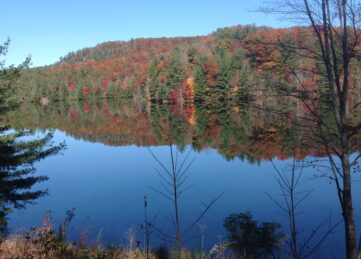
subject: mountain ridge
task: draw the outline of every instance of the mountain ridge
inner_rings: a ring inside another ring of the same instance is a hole
[[[74,51],[72,51],[63,56],[58,59],[60,60],[51,65],[74,64],[78,62],[97,61],[105,60],[109,58],[114,58],[118,54],[122,55],[121,50],[125,47],[129,47],[129,45],[136,44],[140,42],[156,43],[159,42],[171,42],[174,44],[185,42],[191,44],[206,38],[209,37],[216,37],[217,34],[228,33],[231,31],[243,30],[249,28],[256,28],[254,25],[236,25],[232,26],[219,28],[214,31],[204,35],[190,36],[161,37],[147,37],[133,38],[129,40],[119,40],[107,41],[99,43],[94,46],[87,47]],[[114,50],[114,47],[118,48],[118,53],[113,53],[112,57],[106,56],[101,58],[92,56],[100,49],[107,48]],[[91,56],[87,58],[83,59],[75,56],[88,55],[90,51]],[[257,27],[258,30],[264,28],[273,29],[270,27],[264,27]]]

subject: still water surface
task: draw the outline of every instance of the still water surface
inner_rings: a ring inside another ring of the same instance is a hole
[[[151,145],[141,145],[142,139],[133,144],[119,145],[109,145],[103,141],[96,140],[88,141],[92,134],[88,134],[84,138],[80,133],[74,138],[75,126],[63,127],[51,122],[57,114],[51,111],[48,125],[41,124],[38,128],[34,124],[29,128],[54,129],[54,142],[59,143],[65,141],[67,148],[62,155],[51,157],[36,164],[37,174],[49,176],[49,180],[36,185],[33,189],[48,189],[48,195],[40,198],[23,210],[15,210],[9,217],[9,227],[14,231],[40,224],[43,215],[50,210],[55,223],[60,223],[64,219],[66,210],[75,208],[75,217],[71,223],[69,231],[69,238],[75,240],[79,232],[79,228],[87,229],[91,242],[100,237],[104,244],[126,243],[125,232],[132,227],[137,231],[137,238],[143,242],[143,236],[140,225],[144,222],[144,196],[147,196],[149,219],[166,233],[174,234],[174,225],[170,222],[174,211],[173,204],[151,188],[162,189],[161,180],[156,170],[160,168],[150,151],[170,169],[170,147],[164,142]],[[209,249],[222,238],[226,238],[223,222],[229,214],[250,211],[256,221],[272,221],[281,223],[283,231],[288,232],[288,219],[265,193],[282,202],[281,190],[275,179],[276,171],[267,157],[254,162],[236,157],[228,161],[218,148],[206,146],[199,150],[193,150],[191,145],[184,143],[180,148],[175,144],[173,150],[182,162],[189,150],[191,159],[195,159],[187,174],[186,186],[190,186],[179,199],[179,212],[181,228],[185,228],[195,220],[202,211],[206,203],[223,193],[206,214],[195,226],[185,238],[185,246],[201,248],[201,237],[192,235],[199,231],[200,226],[205,226],[205,247]],[[334,184],[326,177],[314,177],[321,173],[312,168],[306,168],[303,173],[299,187],[300,191],[314,190],[302,204],[297,217],[299,226],[305,233],[310,233],[317,225],[331,217],[334,223],[342,218]],[[322,253],[343,256],[343,228],[341,223],[324,245]],[[353,192],[356,219],[360,218],[361,183],[355,180]],[[291,171],[292,158],[281,160],[277,157],[272,159],[279,170]],[[156,246],[164,244],[155,232],[151,237],[151,245]],[[90,132],[98,120],[94,114],[88,128]],[[79,133],[87,129],[87,122],[78,127]],[[118,127],[109,120],[106,128]],[[70,108],[68,119],[70,124],[73,120]],[[101,139],[107,139],[107,130],[105,129]],[[133,124],[140,123],[134,118]]]

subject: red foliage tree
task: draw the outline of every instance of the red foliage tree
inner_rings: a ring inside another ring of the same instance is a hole
[[[70,90],[74,90],[76,86],[74,82],[72,82],[69,80],[66,81],[68,87]]]
[[[77,118],[78,114],[78,111],[74,108],[73,108],[70,114],[71,119],[73,119]]]
[[[85,103],[84,106],[84,111],[85,113],[89,113],[90,111],[90,104],[89,103]]]
[[[82,89],[83,95],[86,96],[88,95],[90,90],[88,85],[84,85]]]

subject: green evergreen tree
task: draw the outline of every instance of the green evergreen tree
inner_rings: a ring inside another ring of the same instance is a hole
[[[12,108],[18,104],[19,104],[19,98],[17,90],[19,90],[15,86],[15,84],[18,80],[20,76],[21,71],[28,66],[30,62],[30,58],[27,58],[22,64],[16,67],[12,65],[7,67],[6,66],[5,59],[3,60],[0,59],[0,112],[3,112],[8,109]],[[7,39],[3,45],[0,45],[0,58],[6,56],[10,42],[10,39]]]
[[[169,91],[167,91],[166,85],[162,84],[160,84],[158,88],[157,95],[159,103],[160,102],[166,99],[169,93]]]
[[[108,99],[114,100],[116,96],[116,93],[118,86],[116,83],[112,82],[108,85],[106,96],[107,100]]]
[[[206,98],[207,90],[207,79],[205,74],[202,70],[201,66],[200,65],[196,65],[194,69],[193,75],[194,79],[194,84],[195,94],[194,99],[197,101],[203,100]]]
[[[215,93],[211,93],[213,94],[224,100],[227,98],[227,93],[228,95],[230,87],[231,71],[231,62],[230,62],[227,48],[223,47],[219,50],[217,64],[218,62],[219,72],[217,76],[217,88],[215,89]]]
[[[167,94],[172,90],[180,85],[181,82],[183,77],[183,70],[181,62],[181,58],[180,49],[176,47],[176,48],[173,49],[172,54],[170,58],[170,61],[166,69],[167,87]]]
[[[68,100],[68,99],[70,95],[70,91],[66,83],[64,82],[62,82],[61,87],[61,94],[62,98],[60,98],[64,101]]]
[[[148,72],[148,76],[147,85],[149,89],[149,91],[150,99],[153,101],[157,100],[158,96],[157,95],[158,89],[159,87],[158,76],[160,72],[158,68],[159,62],[160,62],[159,59],[155,58],[150,63]]]
[[[83,87],[81,84],[78,88],[78,96],[77,94],[78,100],[84,100],[85,98],[83,91]]]

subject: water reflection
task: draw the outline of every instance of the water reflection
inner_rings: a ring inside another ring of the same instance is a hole
[[[278,198],[268,193],[265,193],[286,218],[288,223],[289,232],[286,239],[287,249],[287,254],[293,258],[309,258],[317,256],[324,244],[327,243],[327,239],[335,230],[342,221],[338,218],[335,222],[331,212],[328,219],[318,222],[309,222],[307,226],[300,226],[298,221],[301,216],[307,212],[300,209],[303,203],[307,202],[314,190],[312,189],[303,189],[302,183],[303,173],[307,162],[303,161],[297,161],[294,157],[293,160],[288,168],[278,168],[272,160],[271,162],[275,170],[275,180],[280,189],[280,197]]]
[[[49,187],[53,195],[39,207],[41,211],[51,209],[55,215],[61,215],[70,207],[76,207],[77,215],[73,225],[79,224],[81,219],[90,217],[94,229],[104,228],[104,243],[119,243],[119,235],[132,225],[144,222],[143,198],[147,196],[149,214],[163,215],[170,211],[174,211],[174,206],[149,189],[149,186],[162,188],[153,169],[156,163],[146,147],[151,146],[152,151],[160,161],[169,161],[170,150],[176,148],[185,157],[190,147],[198,158],[189,175],[189,183],[197,187],[195,192],[185,192],[181,203],[184,222],[191,223],[199,212],[199,201],[208,200],[215,195],[225,192],[221,200],[199,224],[206,226],[196,240],[186,240],[181,233],[182,226],[174,228],[159,217],[154,223],[151,216],[147,221],[151,222],[176,240],[184,240],[185,245],[192,247],[201,247],[200,240],[203,235],[207,251],[218,242],[218,235],[224,235],[223,220],[233,213],[240,214],[250,210],[256,222],[276,222],[282,225],[282,231],[287,234],[287,240],[292,240],[292,232],[303,230],[300,239],[308,238],[306,232],[312,233],[312,228],[329,217],[330,210],[334,211],[333,223],[340,218],[339,208],[334,190],[326,177],[316,181],[311,180],[316,173],[311,164],[304,169],[301,190],[315,189],[302,205],[301,211],[307,212],[297,219],[298,226],[292,230],[287,219],[279,214],[279,209],[264,193],[270,193],[280,204],[278,193],[282,193],[273,178],[275,170],[269,160],[274,158],[277,168],[283,168],[290,158],[302,159],[309,156],[315,161],[315,156],[321,158],[327,153],[310,135],[310,130],[305,127],[299,127],[296,119],[259,109],[248,104],[242,104],[232,107],[197,107],[193,105],[148,105],[104,102],[62,103],[45,106],[25,106],[2,117],[15,129],[57,129],[58,140],[66,138],[69,143],[69,150],[63,159],[44,165],[44,168],[52,168],[54,173],[49,181]],[[327,237],[327,247],[342,239],[342,230],[338,229]],[[149,241],[151,246],[164,245],[163,241],[153,238]],[[315,176],[329,176],[328,169],[316,166],[322,171]],[[36,212],[29,210],[28,222],[34,222]],[[102,143],[108,146],[91,144],[90,142]],[[358,150],[359,141],[352,148]],[[289,178],[293,170],[286,170]],[[360,190],[356,189],[356,200]],[[314,240],[322,238],[321,233]],[[331,228],[326,227],[326,232]]]
[[[187,181],[188,177],[188,174],[195,159],[190,158],[191,150],[182,157],[180,153],[173,148],[172,143],[169,144],[170,168],[167,167],[164,162],[160,161],[154,153],[149,149],[150,153],[161,169],[157,170],[160,182],[159,181],[160,186],[156,187],[150,186],[151,189],[165,198],[173,204],[173,212],[170,217],[165,217],[174,228],[174,234],[169,234],[168,232],[171,228],[166,231],[162,230],[153,223],[148,224],[148,220],[146,220],[146,226],[148,225],[157,232],[162,240],[169,242],[177,247],[177,257],[179,257],[181,248],[186,240],[199,235],[197,227],[207,213],[212,207],[221,197],[224,194],[222,193],[208,202],[198,201],[201,205],[200,212],[186,222],[181,220],[182,213],[181,212],[180,201],[185,192],[190,191],[192,184]],[[211,190],[208,195],[212,195]],[[170,125],[172,119],[169,119]],[[148,233],[145,234],[149,237]]]
[[[286,116],[279,116],[273,112],[259,109],[248,104],[242,104],[232,107],[206,107],[202,106],[196,107],[192,104],[153,105],[149,107],[139,104],[120,103],[99,101],[81,103],[57,103],[46,106],[32,105],[25,105],[19,109],[6,114],[4,118],[13,128],[48,129],[58,129],[65,132],[75,138],[87,141],[101,143],[112,146],[139,145],[137,146],[168,145],[170,136],[174,144],[183,149],[185,145],[190,144],[195,151],[199,151],[209,148],[216,149],[227,161],[236,158],[253,163],[272,157],[277,157],[281,159],[285,159],[293,156],[293,151],[296,147],[296,158],[302,158],[308,155],[317,155],[321,153],[320,147],[313,146],[307,129],[299,127],[295,121]],[[172,130],[170,135],[168,117],[172,118]]]
[[[56,145],[52,144],[52,133],[45,134],[45,136],[38,138],[34,138],[34,133],[28,130],[16,131],[12,130],[8,127],[1,127],[0,130],[0,238],[6,237],[8,233],[7,215],[12,211],[12,208],[20,209],[24,209],[26,205],[33,202],[47,193],[46,190],[34,190],[34,185],[41,182],[46,181],[49,177],[34,174],[35,170],[34,163],[41,160],[58,153],[64,148],[64,144]]]

